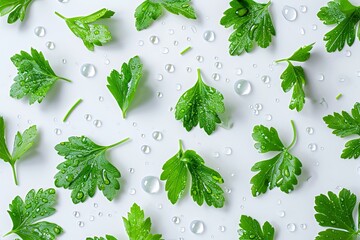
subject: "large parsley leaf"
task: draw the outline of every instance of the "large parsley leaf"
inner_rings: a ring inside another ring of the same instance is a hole
[[[111,74],[107,79],[108,83],[107,87],[112,94],[116,100],[123,113],[123,118],[125,118],[129,107],[134,98],[137,87],[140,80],[142,76],[142,64],[139,57],[135,56],[129,60],[129,63],[123,63],[120,74],[117,70],[112,70]]]
[[[258,125],[254,127],[252,137],[256,142],[254,146],[260,153],[275,152],[279,152],[276,156],[268,160],[258,162],[253,166],[251,170],[256,172],[259,171],[251,180],[252,185],[252,195],[257,196],[266,192],[269,187],[270,190],[276,187],[279,187],[281,191],[288,193],[292,191],[297,183],[298,183],[297,178],[301,173],[301,169],[302,165],[298,158],[290,154],[290,150],[296,142],[296,130],[293,121],[291,121],[293,129],[294,137],[292,142],[288,147],[284,147],[275,128],[268,128],[262,125]]]
[[[178,15],[182,15],[190,19],[196,19],[196,14],[194,9],[190,4],[191,0],[146,0],[137,7],[135,13],[136,25],[136,29],[139,31],[147,28],[156,20],[161,16],[163,12],[163,8],[172,13]]]
[[[356,230],[353,214],[356,203],[356,196],[346,189],[342,189],[338,196],[332,192],[329,191],[327,196],[323,194],[316,196],[315,201],[315,207],[316,212],[315,217],[320,226],[324,227],[328,227],[325,231],[319,232],[315,240],[328,240],[332,239],[341,240],[355,240],[360,234],[360,230]]]
[[[244,51],[249,52],[253,50],[255,43],[262,48],[265,48],[269,46],[272,40],[272,36],[275,36],[276,33],[274,28],[269,10],[270,2],[266,4],[258,3],[252,0],[232,0],[230,3],[230,8],[224,12],[224,16],[219,23],[227,28],[232,26],[235,31],[231,35],[229,39],[230,43],[229,51],[231,55],[241,55]]]
[[[332,133],[340,137],[345,137],[353,135],[360,135],[360,103],[356,102],[351,112],[351,114],[344,111],[343,110],[341,114],[336,112],[332,115],[325,116],[323,119],[327,125],[330,129],[334,129]],[[350,159],[352,158],[357,159],[360,155],[360,138],[351,140],[345,144],[345,148],[341,154],[341,158],[346,159]]]
[[[252,239],[257,240],[272,240],[274,239],[275,231],[273,227],[269,222],[265,222],[262,228],[261,227],[258,221],[249,216],[243,215],[242,214],[240,221],[240,225],[239,223],[240,229],[239,233],[240,235],[239,240],[248,240]]]
[[[54,207],[56,200],[56,193],[54,189],[51,188],[46,190],[41,189],[36,192],[34,189],[28,192],[25,201],[18,196],[13,200],[9,207],[10,209],[8,212],[12,220],[13,224],[12,230],[5,235],[16,234],[20,237],[25,240],[55,240],[64,230],[59,226],[57,224],[45,221],[38,221],[53,215],[56,211]]]
[[[328,52],[340,51],[344,48],[345,44],[352,46],[355,40],[356,36],[356,29],[360,20],[360,8],[353,5],[347,0],[334,0],[329,2],[328,2],[327,6],[321,8],[317,15],[326,25],[336,25],[332,30],[325,34],[324,39],[327,43],[326,44],[326,48]],[[359,30],[358,33],[359,36]]]
[[[300,48],[290,57],[285,59],[278,60],[275,62],[282,62],[286,61],[288,64],[288,66],[285,70],[280,77],[283,80],[281,86],[284,92],[288,92],[293,89],[292,97],[289,106],[290,110],[296,109],[298,112],[302,110],[305,102],[305,95],[304,88],[306,84],[306,79],[304,69],[300,66],[294,66],[291,61],[303,62],[307,61],[310,57],[310,51],[312,50],[314,43]]]
[[[104,239],[104,237],[96,237],[90,238],[92,237],[87,237],[86,240],[117,240],[117,238],[114,238],[116,237],[110,235],[106,235]]]
[[[200,69],[198,69],[198,79],[195,85],[184,93],[177,102],[175,116],[176,120],[182,120],[184,128],[189,131],[194,127],[200,124],[200,128],[203,128],[208,135],[214,132],[216,128],[216,124],[221,123],[221,119],[220,119],[218,114],[225,112],[225,107],[223,101],[224,98],[222,94],[214,88],[209,86],[204,83],[201,77]]]
[[[55,177],[55,186],[60,188],[61,187],[72,190],[71,196],[72,200],[75,204],[86,201],[87,197],[93,197],[97,187],[104,195],[110,201],[114,199],[120,188],[119,179],[121,175],[117,168],[110,163],[106,158],[106,153],[109,149],[126,142],[128,138],[109,146],[101,146],[96,144],[87,137],[81,136],[83,137],[70,137],[67,142],[63,142],[55,146],[55,148],[60,156],[65,156],[66,161],[57,166],[58,172]]]
[[[7,21],[10,24],[14,23],[18,20],[23,21],[25,17],[27,8],[32,1],[33,0],[0,0],[0,16],[3,16],[9,14]]]
[[[151,219],[149,218],[145,218],[144,212],[135,202],[128,213],[128,218],[123,217],[123,221],[129,238],[129,240],[160,240],[162,239],[162,235],[158,234],[151,234]]]
[[[37,129],[35,125],[32,126],[25,130],[22,134],[19,131],[15,136],[14,145],[12,155],[9,151],[6,143],[5,124],[4,118],[0,116],[0,158],[7,162],[11,165],[13,173],[15,184],[18,185],[18,183],[15,165],[18,160],[34,145],[37,134]]]
[[[55,83],[58,80],[64,80],[70,82],[72,82],[65,78],[57,76],[54,72],[42,53],[32,48],[31,49],[31,55],[24,51],[22,51],[18,54],[14,55],[11,60],[16,67],[18,71],[18,75],[14,79],[15,83],[11,86],[10,95],[12,97],[18,99],[28,96],[29,98],[29,103],[32,104],[36,102],[41,103],[44,98],[50,89]]]
[[[82,39],[84,44],[89,51],[94,51],[94,46],[100,46],[111,41],[112,37],[111,33],[106,25],[98,24],[92,24],[97,20],[110,18],[116,13],[112,11],[104,8],[87,16],[82,16],[70,18],[67,18],[56,12],[58,16],[65,20],[66,23],[72,32],[78,37]]]
[[[171,158],[164,164],[160,179],[166,182],[165,188],[168,193],[168,197],[172,204],[175,204],[183,195],[188,182],[189,172],[191,177],[191,196],[196,203],[201,206],[205,201],[207,205],[217,208],[223,207],[225,201],[224,192],[219,185],[220,184],[224,183],[224,181],[220,174],[214,170],[205,166],[205,162],[195,151],[191,150],[183,151],[182,143],[180,140],[180,149],[178,153]]]

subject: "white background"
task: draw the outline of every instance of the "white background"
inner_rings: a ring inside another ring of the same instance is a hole
[[[112,234],[121,239],[127,239],[121,218],[134,202],[138,203],[152,219],[154,233],[162,233],[165,239],[206,239],[233,240],[238,239],[237,232],[240,215],[247,214],[257,219],[262,223],[267,220],[276,228],[276,240],[312,240],[321,229],[314,219],[314,197],[329,190],[337,192],[339,187],[345,187],[360,195],[358,161],[339,159],[346,140],[335,137],[322,121],[322,117],[335,111],[349,110],[359,98],[359,43],[357,39],[352,48],[347,47],[340,53],[326,53],[322,37],[332,27],[324,26],[315,15],[327,1],[295,0],[290,1],[274,0],[270,8],[277,33],[271,46],[266,49],[257,48],[251,53],[236,57],[229,56],[227,39],[231,31],[220,26],[219,21],[228,6],[228,1],[214,0],[195,0],[193,4],[198,14],[198,20],[194,21],[167,13],[147,30],[136,32],[133,13],[141,0],[104,1],[94,0],[71,0],[66,5],[55,1],[36,0],[30,7],[25,22],[8,25],[5,17],[1,18],[0,70],[0,114],[6,118],[8,143],[11,147],[16,130],[24,131],[30,124],[36,124],[40,132],[39,144],[17,166],[20,186],[16,187],[13,182],[10,166],[0,161],[0,236],[11,230],[12,223],[6,211],[11,200],[17,195],[24,196],[31,189],[54,187],[53,178],[56,173],[56,166],[64,160],[57,155],[54,146],[72,136],[86,135],[101,145],[108,145],[129,136],[132,141],[109,151],[108,158],[122,173],[122,187],[117,199],[110,203],[100,192],[83,204],[73,205],[69,190],[58,189],[57,213],[48,219],[61,225],[67,231],[59,239],[84,239],[88,236]],[[208,166],[217,169],[225,179],[223,186],[232,190],[231,194],[226,194],[226,206],[221,209],[196,205],[188,194],[175,207],[168,201],[164,190],[155,195],[150,195],[141,190],[141,179],[147,175],[160,176],[163,163],[178,151],[178,139],[183,139],[186,148],[196,150],[205,160]],[[296,122],[299,138],[292,152],[303,162],[303,172],[294,192],[288,195],[276,189],[256,198],[251,196],[249,180],[255,174],[249,170],[255,162],[269,158],[273,154],[258,154],[254,148],[251,133],[254,125],[262,124],[276,128],[286,145],[292,140],[291,119]],[[181,94],[196,82],[196,68],[201,68],[205,82],[221,91],[225,97],[226,111],[224,118],[229,117],[234,126],[230,129],[220,127],[209,137],[199,127],[187,133],[171,111]],[[29,51],[31,46],[43,52],[57,74],[72,79],[74,83],[58,82],[41,104],[28,105],[27,100],[16,100],[9,97],[9,90],[17,71],[9,59],[21,50]],[[274,60],[289,56],[299,47],[316,41],[311,59],[303,65],[308,79],[306,90],[306,103],[302,112],[298,113],[287,108],[292,93],[282,93],[279,76],[287,65],[281,64],[269,67]],[[114,10],[116,14],[112,19],[103,21],[110,26],[114,38],[112,42],[91,52],[70,31],[63,20],[53,14],[57,10],[65,16],[87,15],[103,7]],[[125,120],[121,118],[121,112],[106,86],[106,77],[112,69],[119,69],[122,63],[135,55],[139,55],[144,63],[145,75],[136,94],[136,98]],[[234,82],[239,79],[246,79],[252,82],[253,90],[249,96],[238,96],[233,89]],[[298,19],[293,22],[286,21],[280,12],[286,4],[298,9]],[[91,79],[84,78],[80,73],[80,66],[85,63],[93,63],[97,69],[97,76]],[[203,220],[207,228],[203,235],[195,235],[189,231],[190,222],[195,219]],[[68,109],[79,98],[85,99],[65,124],[60,121]],[[216,42],[208,43],[201,37],[206,30],[213,30],[216,34]],[[103,127],[97,128],[83,118],[86,113],[103,122]],[[45,26],[47,34],[42,39],[33,34],[36,26]],[[164,139],[158,143],[150,136],[155,129],[164,133]],[[261,102],[263,109],[257,117],[249,106]],[[167,73],[163,67],[168,63],[175,64],[175,73]],[[147,156],[139,150],[143,144],[148,144],[152,150]],[[267,87],[261,80],[262,75],[271,76],[271,87]],[[161,39],[158,45],[150,44],[149,37],[153,35]],[[48,50],[44,44],[52,40],[56,45],[55,50]],[[289,232],[286,227],[290,222],[297,225],[296,232]],[[312,153],[308,148],[309,143],[316,143],[319,149]],[[179,53],[188,46],[193,46],[192,50],[182,57]],[[173,216],[181,216],[181,222],[178,226],[171,221]],[[221,81],[213,81],[212,73],[220,73]],[[313,127],[316,132],[312,135],[306,134],[306,127]],[[225,147],[231,147],[233,152],[230,156],[225,155]],[[217,69],[214,65],[217,60],[223,64],[223,69]],[[307,13],[300,12],[301,4],[307,6]],[[327,101],[328,108],[320,104],[322,97]],[[204,57],[204,62],[200,63],[195,58],[200,55]],[[219,232],[219,225],[227,226],[225,232]],[[73,216],[73,211],[80,211],[80,219]],[[55,127],[62,130],[61,136],[54,133]],[[131,188],[136,188],[136,195],[128,194]],[[162,54],[163,47],[169,48],[169,54]],[[266,114],[272,114],[272,121],[266,121]],[[144,47],[137,46],[140,39],[145,42]],[[82,229],[78,225],[78,220],[86,223]],[[238,67],[242,69],[242,76],[236,75]],[[285,218],[279,217],[279,211],[285,211]],[[339,101],[334,98],[340,93],[344,95]],[[352,55],[347,58],[345,50],[351,50]],[[163,98],[157,98],[157,92],[163,92]],[[165,75],[162,81],[157,80],[159,74]],[[306,231],[300,228],[301,223],[307,225]],[[128,168],[134,168],[136,173],[130,174]],[[324,81],[318,81],[322,73],[325,77]],[[176,84],[182,84],[180,92],[176,88]],[[88,221],[91,215],[95,216],[95,221]],[[187,72],[185,67],[191,67],[193,72]],[[215,152],[221,153],[219,158],[214,157]],[[180,227],[185,227],[185,232],[181,234]],[[197,29],[195,34],[191,29],[191,25]],[[300,28],[304,28],[305,34],[300,34]],[[106,59],[110,59],[110,65],[105,65]],[[172,35],[168,34],[170,29],[176,32]],[[98,100],[99,96],[104,98],[103,103]],[[173,44],[175,40],[179,42],[178,47]],[[317,25],[317,30],[313,30],[313,24]],[[15,239],[14,235],[5,239]]]

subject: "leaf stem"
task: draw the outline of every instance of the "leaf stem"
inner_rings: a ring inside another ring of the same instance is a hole
[[[275,63],[285,62],[289,62],[290,61],[286,58],[283,59],[277,60],[276,59]]]
[[[15,184],[18,185],[18,181],[15,167],[15,164],[11,164],[12,170],[13,175]]]
[[[75,109],[83,100],[81,99],[79,99],[70,109],[66,114],[64,118],[63,117],[63,122],[67,122],[66,121],[71,114]]]
[[[5,237],[13,233],[16,233],[14,232],[16,231],[12,230],[10,231],[4,235],[2,236]]]
[[[201,71],[199,67],[197,70],[198,81],[202,81],[201,75]]]
[[[297,138],[297,133],[294,121],[292,120],[291,119],[291,123],[293,131],[293,139],[291,143],[287,148],[287,150],[289,150],[293,147],[296,142]]]
[[[105,148],[109,149],[117,146],[128,141],[129,140],[130,140],[129,136],[128,138],[126,138],[114,144],[108,146]]]
[[[181,139],[179,139],[179,143],[180,151],[183,151],[183,143]]]
[[[65,20],[67,18],[65,17],[59,13],[57,12],[55,12],[56,15]]]
[[[179,53],[182,55],[183,55],[192,49],[191,45],[190,47],[189,45],[188,47],[184,49],[184,50]]]
[[[342,97],[342,93],[341,93],[336,96],[336,100],[338,100]]]
[[[60,77],[57,79],[62,80],[63,80],[67,82],[73,82],[71,80],[66,78]]]

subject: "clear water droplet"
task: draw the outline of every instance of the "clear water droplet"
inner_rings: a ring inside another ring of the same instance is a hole
[[[175,40],[173,43],[174,46],[178,46],[179,42]]]
[[[238,76],[242,75],[243,72],[241,68],[237,68],[236,71],[236,75],[240,75]]]
[[[214,79],[212,80],[219,81],[220,79],[220,75],[217,73],[213,73],[212,77]]]
[[[232,153],[232,148],[230,147],[225,147],[224,149],[224,153],[227,155],[231,155]]]
[[[296,230],[296,225],[294,223],[290,223],[286,225],[288,226],[287,227],[288,231],[293,232],[297,231]]]
[[[134,126],[132,127],[135,127],[137,126],[137,123],[135,122],[134,121],[132,125]]]
[[[196,60],[201,63],[204,61],[204,57],[200,56],[198,56],[197,55]]]
[[[190,67],[186,67],[187,72],[191,72],[192,70],[192,68]]]
[[[296,20],[297,18],[297,12],[295,8],[291,7],[286,5],[286,6],[283,7],[282,14],[287,21],[291,21],[291,22]]]
[[[101,213],[100,211],[98,214],[99,217],[102,217],[103,215],[102,211]]]
[[[177,83],[176,86],[176,90],[179,91],[180,91],[182,87],[180,83]]]
[[[253,68],[257,68],[257,64],[253,64]]]
[[[300,28],[300,30],[299,30],[301,35],[305,35],[305,29],[304,28]]]
[[[130,174],[131,172],[131,174],[135,172],[135,169],[134,168],[129,168],[128,170]]]
[[[300,223],[300,227],[302,230],[306,230],[307,228],[307,224],[303,224],[305,223],[301,224]]]
[[[162,132],[158,131],[154,131],[152,134],[153,139],[157,141],[161,141],[163,139],[163,135]]]
[[[310,135],[314,134],[314,129],[311,127],[307,127],[306,130],[306,132]]]
[[[315,24],[312,25],[312,30],[315,30],[313,31],[317,30],[317,25]]]
[[[268,114],[267,115],[266,113],[265,118],[267,121],[271,121],[272,119],[272,115]]]
[[[302,13],[306,13],[307,11],[307,6],[303,5],[300,5],[300,10]]]
[[[144,154],[148,154],[152,151],[151,150],[150,146],[146,145],[142,145],[144,146],[141,146],[141,150]]]
[[[187,41],[191,41],[191,38],[189,37],[187,37]]]
[[[220,154],[219,152],[214,152],[213,155],[215,158],[219,158]]]
[[[103,102],[104,101],[104,97],[100,96],[98,98],[99,102]]]
[[[143,40],[139,40],[138,42],[138,46],[143,46],[144,45],[144,41]]]
[[[47,41],[49,42],[46,42],[46,47],[50,50],[54,50],[55,48],[55,43],[51,41]]]
[[[160,182],[158,178],[153,176],[147,176],[143,178],[141,183],[142,187],[143,190],[148,193],[153,194],[158,193],[160,190]]]
[[[169,29],[168,31],[169,35],[173,35],[175,33],[174,29]]]
[[[38,37],[44,37],[46,35],[46,31],[44,27],[40,26],[36,27],[34,30],[34,34]]]
[[[74,211],[73,214],[74,217],[79,218],[80,216],[80,212],[76,211]]]
[[[261,77],[261,81],[265,84],[269,84],[271,80],[269,76],[268,75],[264,75]]]
[[[168,54],[169,52],[169,48],[165,47],[162,49],[162,53],[164,54]]]
[[[254,109],[260,111],[263,109],[263,105],[261,103],[257,103],[254,105]]]
[[[179,217],[175,216],[172,218],[172,222],[176,224],[180,224],[181,220]]]
[[[163,93],[161,92],[157,92],[157,96],[158,98],[162,98],[163,97]]]
[[[245,80],[242,79],[235,82],[234,87],[235,91],[238,95],[243,96],[250,94],[252,90],[251,83],[249,81]]]
[[[57,128],[56,127],[54,131],[56,135],[61,135],[62,134],[62,130]]]
[[[345,55],[346,57],[350,57],[352,54],[350,50],[346,50]]]
[[[87,64],[82,65],[81,68],[81,73],[84,77],[89,78],[91,78],[95,76],[96,74],[96,69],[94,65],[92,64],[87,63]]]
[[[194,26],[192,26],[190,27],[193,33],[196,33],[197,32],[197,28]]]
[[[259,110],[255,109],[253,110],[253,114],[257,116],[258,114],[259,116]]]
[[[91,121],[92,119],[92,115],[88,114],[85,114],[84,117],[86,121]]]
[[[221,62],[216,62],[215,65],[216,68],[221,69],[223,66]]]
[[[278,215],[280,218],[284,218],[286,214],[285,211],[281,210],[283,211],[279,211],[278,214]]]
[[[313,143],[311,143],[308,145],[308,149],[309,148],[311,152],[313,152],[317,151],[317,147],[318,149],[317,144]]]
[[[181,233],[184,233],[185,231],[185,227],[181,227],[180,230]]]
[[[63,3],[68,3],[70,1],[68,0],[58,0],[58,2]]]
[[[131,188],[129,192],[130,195],[135,195],[136,193],[136,189],[135,188]]]
[[[100,120],[94,120],[93,123],[94,126],[98,128],[100,128],[102,125],[102,121]]]
[[[95,220],[95,216],[91,215],[90,217],[89,215],[89,221],[94,221]]]
[[[191,222],[190,227],[190,231],[195,234],[202,234],[205,230],[205,226],[203,222],[199,220],[195,220]]]
[[[110,60],[109,59],[105,59],[105,65],[109,65],[110,64]]]
[[[67,60],[66,59],[62,59],[62,63],[65,64],[67,63]]]
[[[323,74],[319,74],[318,79],[320,81],[324,81],[325,77]]]
[[[150,36],[149,40],[152,44],[157,45],[160,41],[158,37],[156,36]]]
[[[98,203],[95,203],[93,204],[94,208],[98,208]]]
[[[226,227],[224,226],[219,226],[219,231],[221,232],[225,232],[226,231]]]
[[[208,42],[212,42],[215,41],[216,36],[214,32],[212,31],[208,31],[204,32],[203,36],[204,40]]]
[[[157,79],[158,81],[162,81],[163,79],[163,75],[162,74],[158,74]]]
[[[172,64],[166,64],[165,66],[165,70],[170,73],[173,73],[175,70],[175,66]]]
[[[79,227],[81,228],[85,226],[85,223],[83,221],[79,221],[78,224]]]
[[[163,205],[162,204],[158,204],[158,209],[162,209],[163,207]]]

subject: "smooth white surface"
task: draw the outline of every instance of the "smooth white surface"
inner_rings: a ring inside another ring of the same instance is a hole
[[[56,222],[67,231],[60,239],[84,239],[89,236],[111,234],[121,239],[127,239],[121,218],[134,202],[138,203],[152,219],[154,232],[163,234],[164,239],[206,239],[233,240],[238,239],[237,232],[240,214],[247,214],[257,219],[262,223],[267,220],[276,228],[276,240],[312,240],[321,229],[314,219],[314,197],[329,190],[336,191],[338,186],[349,188],[360,197],[358,166],[358,161],[339,159],[346,140],[335,137],[322,121],[323,116],[334,111],[349,110],[358,99],[360,83],[357,74],[360,54],[358,39],[352,48],[347,47],[341,52],[327,54],[324,47],[323,35],[332,28],[322,24],[315,15],[327,1],[298,0],[294,1],[274,0],[271,9],[277,33],[270,48],[264,49],[257,48],[251,53],[236,57],[228,56],[228,38],[231,31],[220,26],[219,21],[228,5],[228,1],[216,0],[193,0],[199,19],[194,21],[167,13],[147,30],[137,32],[134,26],[134,11],[140,0],[105,1],[93,0],[71,0],[66,5],[55,1],[38,0],[33,2],[24,24],[6,25],[6,17],[1,18],[0,70],[0,114],[6,118],[8,142],[11,146],[16,130],[22,131],[30,125],[28,121],[39,126],[41,137],[35,150],[17,165],[20,187],[14,186],[9,164],[0,162],[0,204],[1,236],[11,229],[11,221],[6,211],[11,200],[17,195],[23,197],[31,189],[52,187],[57,165],[64,160],[53,150],[55,145],[71,136],[85,135],[102,145],[108,145],[129,136],[132,141],[110,151],[108,158],[122,172],[122,188],[118,198],[109,203],[100,192],[83,204],[74,205],[70,200],[70,190],[58,189],[57,213],[47,220]],[[163,186],[159,194],[151,195],[141,190],[141,181],[144,176],[160,176],[162,164],[178,151],[178,139],[183,139],[186,148],[196,150],[205,160],[208,166],[218,169],[225,180],[224,188],[231,188],[231,194],[226,194],[226,206],[222,209],[195,205],[188,193],[175,207],[168,201]],[[251,197],[249,180],[255,174],[249,170],[255,162],[271,157],[271,154],[258,154],[254,148],[251,133],[254,125],[261,124],[275,127],[286,144],[292,139],[291,118],[295,121],[298,131],[298,141],[292,152],[303,162],[303,173],[294,192],[288,195],[276,189],[256,198]],[[188,133],[170,110],[176,103],[181,94],[196,82],[196,68],[201,68],[204,80],[224,94],[227,111],[223,118],[229,117],[234,126],[230,129],[220,128],[209,137],[199,127]],[[16,100],[9,97],[9,90],[17,71],[8,58],[22,50],[30,51],[30,46],[43,51],[57,75],[72,79],[74,83],[58,82],[41,104],[28,105],[26,100]],[[282,93],[279,76],[287,65],[269,66],[274,60],[288,56],[301,46],[316,42],[311,59],[303,65],[308,78],[306,90],[307,99],[303,111],[299,113],[288,109],[291,93]],[[66,16],[75,16],[88,14],[103,7],[114,10],[116,14],[112,19],[103,21],[110,26],[114,39],[111,43],[92,52],[88,51],[79,39],[74,36],[63,21],[54,14],[55,10]],[[119,69],[122,63],[135,55],[139,55],[144,63],[145,74],[126,120],[122,119],[120,110],[106,87],[106,77],[112,69]],[[253,91],[249,96],[237,96],[233,89],[234,81],[247,78],[252,83]],[[286,21],[280,13],[286,4],[298,9],[298,19],[293,22]],[[93,63],[97,69],[97,76],[87,80],[80,73],[80,66],[85,63]],[[188,228],[194,219],[203,220],[206,227],[204,235],[194,235]],[[85,100],[73,113],[66,124],[61,122],[62,116],[79,97]],[[208,29],[216,32],[216,40],[211,43],[203,41],[203,34]],[[84,119],[84,115],[89,114],[104,123],[100,129]],[[35,36],[34,28],[38,26],[45,26],[47,34],[42,38]],[[256,117],[249,106],[260,102],[264,108]],[[159,142],[154,140],[151,135],[154,130],[162,131],[164,138]],[[175,64],[176,70],[171,75],[163,69],[167,63]],[[269,89],[260,79],[262,75],[268,75],[272,78]],[[139,150],[143,144],[148,144],[152,151],[147,156]],[[148,40],[153,34],[160,38],[159,45],[152,45]],[[53,50],[48,50],[45,45],[47,41],[53,41],[57,47]],[[289,232],[286,227],[290,222],[297,225],[296,232]],[[312,153],[308,148],[309,143],[316,143],[319,149]],[[182,57],[179,53],[188,46],[193,46],[192,50]],[[215,82],[211,77],[213,73],[220,73],[220,81]],[[170,220],[175,216],[181,217],[181,223],[177,225]],[[305,129],[310,126],[315,129],[314,135],[308,135]],[[328,109],[319,104],[322,98],[326,98]],[[307,13],[300,13],[300,5],[307,5]],[[232,147],[232,155],[225,155],[225,147]],[[218,61],[223,64],[223,69],[218,69],[213,65]],[[57,136],[54,131],[55,127],[61,129],[63,134]],[[195,59],[199,55],[206,59],[201,64]],[[73,211],[80,211],[80,219],[73,216]],[[161,53],[164,46],[170,49],[168,54]],[[325,81],[317,81],[321,73],[325,75]],[[128,194],[131,188],[136,188],[136,195]],[[272,114],[272,121],[266,121],[266,114]],[[280,210],[287,212],[284,218],[279,217]],[[227,228],[225,232],[218,231],[221,224]],[[339,101],[334,99],[339,93],[344,95]],[[78,225],[78,220],[86,223],[82,229]],[[307,224],[307,230],[300,229],[300,224]],[[235,74],[239,67],[243,72],[241,76]],[[158,74],[165,75],[162,81],[157,80]],[[157,92],[163,92],[163,98],[157,98]],[[305,35],[300,35],[300,28],[305,28]],[[351,50],[351,57],[346,57],[346,50]],[[137,46],[140,40],[144,41],[144,47]],[[134,168],[136,173],[130,174],[128,168]],[[183,85],[179,92],[176,88],[177,84]],[[215,152],[221,153],[219,158],[214,157]],[[317,30],[312,30],[313,23],[317,25]],[[175,30],[173,35],[168,34],[170,29]],[[110,59],[110,65],[105,65],[106,59]],[[188,66],[192,68],[192,72],[185,71]],[[192,26],[196,27],[196,34],[191,30]],[[180,230],[181,226],[186,228],[183,234]],[[99,96],[104,98],[103,103],[98,100]],[[179,42],[178,47],[173,44],[175,40]],[[94,222],[88,219],[95,215]],[[5,239],[15,239],[14,235]]]

